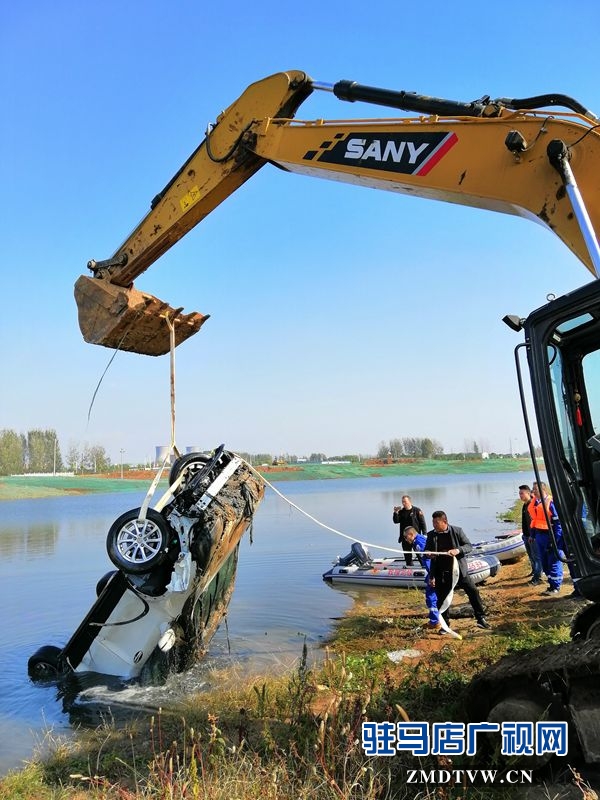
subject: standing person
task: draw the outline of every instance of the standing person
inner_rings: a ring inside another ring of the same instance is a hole
[[[430,582],[431,558],[420,554],[425,550],[426,536],[419,532],[412,526],[408,526],[404,531],[404,536],[407,543],[411,545],[416,553],[418,561],[427,573],[426,581],[425,596],[426,605],[429,611],[428,620],[428,627],[432,630],[440,630],[440,625],[436,591]]]
[[[531,518],[529,512],[529,505],[532,499],[531,488],[527,485],[521,485],[519,488],[519,496],[523,504],[521,512],[522,516],[522,536],[531,567],[531,580],[528,582],[532,585],[539,585],[542,581],[542,564],[537,543],[535,539],[535,531],[531,531]]]
[[[443,511],[437,511],[432,514],[433,528],[427,535],[425,550],[434,553],[447,553],[448,555],[431,555],[431,565],[432,585],[436,592],[439,609],[443,607],[445,599],[453,588],[454,559],[447,557],[452,555],[457,559],[459,573],[457,582],[454,588],[462,588],[466,593],[474,612],[478,627],[487,629],[491,627],[485,618],[483,606],[480,595],[471,578],[468,574],[468,568],[465,556],[472,550],[472,546],[462,528],[448,524],[447,514]],[[449,628],[449,608],[441,612],[443,618]],[[446,633],[443,629],[439,633]]]
[[[539,552],[543,570],[548,580],[548,587],[543,594],[550,595],[558,594],[562,585],[563,577],[563,564],[551,543],[548,521],[550,522],[559,551],[564,551],[562,529],[555,506],[549,493],[547,485],[543,482],[539,484],[533,482],[532,491],[533,497],[528,507],[531,520],[531,530],[534,535]]]
[[[395,506],[393,510],[393,522],[400,525],[398,541],[402,544],[402,548],[405,554],[405,562],[407,566],[412,566],[413,562],[412,554],[413,548],[404,537],[404,532],[408,526],[414,527],[419,532],[426,536],[427,528],[423,511],[419,508],[412,505],[412,501],[410,496],[404,495],[401,499],[402,506]]]

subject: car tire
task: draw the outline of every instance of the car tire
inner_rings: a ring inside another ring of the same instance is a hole
[[[28,673],[32,680],[48,680],[56,678],[63,670],[63,666],[61,656],[62,650],[56,646],[48,645],[44,645],[37,650],[28,660]]]
[[[205,467],[210,457],[201,453],[194,452],[183,455],[176,459],[171,468],[169,476],[169,486],[173,485],[183,471],[188,468],[191,476]],[[182,487],[185,488],[185,481]]]
[[[124,513],[112,524],[107,537],[107,550],[109,558],[116,567],[126,574],[141,574],[149,572],[164,560],[170,541],[175,536],[169,525],[159,512],[153,509],[147,509],[146,518],[142,523],[138,518],[141,509],[137,508]]]

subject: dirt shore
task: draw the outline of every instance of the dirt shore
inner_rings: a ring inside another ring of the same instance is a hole
[[[515,563],[502,565],[497,575],[478,587],[486,609],[486,616],[492,627],[490,631],[477,628],[464,592],[460,591],[454,597],[451,613],[451,627],[462,636],[460,640],[428,630],[424,593],[420,590],[373,590],[354,593],[354,604],[343,619],[338,621],[332,648],[362,654],[375,650],[377,643],[388,651],[415,650],[420,654],[403,660],[397,667],[402,673],[406,666],[427,658],[427,654],[449,646],[459,651],[463,659],[480,658],[479,650],[497,634],[511,635],[517,626],[547,628],[564,626],[567,631],[573,616],[583,605],[582,601],[570,597],[573,587],[570,577],[565,577],[560,595],[544,596],[545,584],[531,587],[529,574],[530,566],[526,557]],[[468,617],[454,618],[456,614],[468,613]]]

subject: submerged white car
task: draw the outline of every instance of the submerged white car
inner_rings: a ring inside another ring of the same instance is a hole
[[[211,457],[193,452],[177,459],[171,468],[168,491],[153,508],[135,508],[121,515],[110,528],[107,539],[108,555],[117,569],[104,575],[98,582],[96,601],[64,647],[43,645],[28,660],[28,673],[33,680],[55,679],[70,673],[94,672],[129,679],[158,667],[179,670],[188,668],[203,654],[229,603],[236,572],[239,543],[264,493],[263,481],[248,465],[221,445]]]

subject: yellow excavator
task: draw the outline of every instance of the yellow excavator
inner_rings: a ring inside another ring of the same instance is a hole
[[[75,288],[81,331],[88,342],[150,355],[167,353],[170,342],[166,316],[174,323],[177,344],[197,332],[207,317],[197,312],[186,313],[134,288],[132,281],[267,162],[287,171],[527,217],[551,229],[597,278],[600,274],[600,120],[575,99],[559,94],[459,102],[343,81],[333,84],[318,83],[299,71],[280,72],[253,84],[219,116],[202,143],[151,203],[151,211],[109,259],[87,263],[92,275],[80,276]],[[532,457],[533,447],[521,369],[526,360],[544,461],[581,594],[589,601],[573,621],[571,642],[505,658],[475,678],[467,705],[472,719],[519,719],[520,708],[526,720],[547,718],[571,722],[572,743],[588,763],[600,762],[600,698],[595,694],[600,672],[600,559],[591,542],[600,529],[600,281],[594,279],[576,291],[553,300],[524,318],[507,315],[503,321],[525,338],[515,349],[518,381]],[[299,106],[315,90],[331,92],[342,101],[358,101],[409,112],[410,116],[340,121],[294,119]]]

